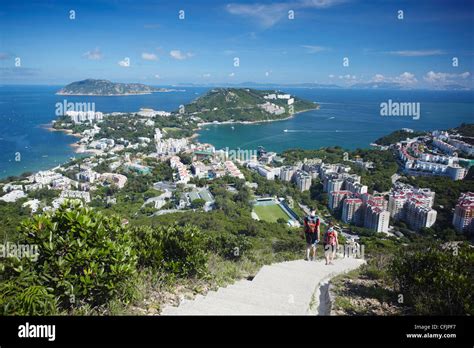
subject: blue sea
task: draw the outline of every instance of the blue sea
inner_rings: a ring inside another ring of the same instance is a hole
[[[419,130],[443,129],[457,126],[462,123],[474,122],[474,91],[420,91],[325,89],[281,88],[285,91],[320,104],[320,109],[297,114],[294,118],[282,121],[248,125],[239,124],[229,125],[206,125],[199,133],[199,141],[214,144],[216,148],[243,149],[255,149],[262,144],[266,149],[278,152],[290,148],[315,148],[338,145],[347,149],[366,148],[377,138],[403,127]],[[96,111],[109,112],[119,111],[132,112],[144,107],[168,111],[176,110],[181,104],[186,104],[206,92],[210,88],[198,87],[184,87],[185,92],[156,93],[147,95],[111,97],[59,96],[54,93],[63,86],[0,86],[0,177],[51,168],[66,161],[75,156],[74,149],[70,145],[77,139],[60,132],[50,132],[44,127],[55,119],[56,103],[71,102],[94,102]],[[421,116],[419,120],[408,117],[380,117],[380,103],[390,100],[402,102],[420,102]],[[20,161],[15,161],[16,152],[20,154]]]
[[[47,169],[66,162],[72,157],[78,157],[70,145],[78,139],[61,132],[51,132],[46,129],[48,124],[55,119],[56,103],[70,102],[74,103],[79,102],[95,103],[95,111],[109,112],[120,111],[129,112],[138,111],[142,106],[159,110],[171,111],[175,110],[182,104],[192,100],[208,90],[208,88],[197,88],[187,89],[183,92],[155,93],[149,95],[110,97],[86,96],[62,96],[54,94],[64,86],[11,86],[0,86],[0,149],[0,179],[12,175],[18,175],[27,171],[35,171]],[[20,153],[20,161],[15,161],[16,153]]]

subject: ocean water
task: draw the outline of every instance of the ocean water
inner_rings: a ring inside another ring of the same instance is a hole
[[[55,119],[56,103],[70,102],[89,103],[95,103],[95,110],[105,112],[123,111],[128,112],[138,111],[142,107],[168,111],[176,110],[179,106],[192,100],[208,90],[208,88],[186,88],[184,92],[155,93],[147,95],[111,97],[87,96],[60,96],[55,94],[62,86],[6,86],[0,86],[0,178],[20,174],[27,171],[36,171],[51,168],[68,161],[72,157],[77,156],[70,144],[74,143],[77,139],[62,132],[52,132],[47,130],[45,126]],[[16,161],[18,152],[20,161]]]
[[[199,141],[214,144],[216,148],[243,149],[256,149],[262,144],[267,150],[280,151],[290,148],[318,148],[324,146],[338,145],[349,149],[368,147],[375,139],[392,131],[404,127],[420,130],[440,129],[454,127],[461,123],[474,121],[474,92],[358,90],[292,89],[284,88],[286,92],[320,103],[320,109],[299,114],[289,120],[267,123],[247,125],[238,124],[230,125],[206,125],[199,133]],[[129,112],[138,111],[142,106],[160,110],[171,111],[205,93],[210,88],[198,87],[185,87],[185,92],[154,93],[149,95],[109,97],[65,96],[54,95],[61,86],[0,86],[0,177],[20,174],[26,171],[35,171],[50,168],[65,162],[76,155],[71,145],[77,139],[60,132],[51,132],[45,129],[45,125],[55,119],[56,103],[71,102],[94,102],[96,111],[109,112],[120,111]],[[380,103],[389,100],[407,102],[420,102],[421,116],[418,121],[408,117],[380,117]],[[17,153],[20,153],[20,161],[15,161]]]
[[[256,124],[208,125],[200,131],[199,142],[214,144],[216,148],[243,149],[256,150],[260,145],[269,150],[279,152],[289,148],[303,148],[310,149],[338,145],[346,149],[366,148],[378,138],[400,128],[410,128],[416,130],[427,130],[451,128],[465,122],[474,122],[474,93],[470,91],[410,91],[327,89],[285,89],[285,91],[320,104],[320,109],[297,114],[291,119],[275,122]],[[380,116],[380,104],[389,100],[401,102],[420,102],[420,119],[416,120],[412,117],[400,116]]]

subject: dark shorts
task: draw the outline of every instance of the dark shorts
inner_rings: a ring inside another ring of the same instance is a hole
[[[318,242],[317,237],[317,233],[310,233],[306,232],[305,235],[307,244],[316,245]]]

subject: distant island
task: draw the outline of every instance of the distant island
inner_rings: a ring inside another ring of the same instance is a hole
[[[319,105],[313,102],[301,99],[289,94],[280,91],[272,90],[259,90],[247,88],[216,88],[186,105],[180,113],[198,120],[205,123],[238,122],[261,122],[285,119],[291,117],[295,114],[301,112],[320,108]]]
[[[78,95],[101,96],[122,96],[131,95],[150,94],[156,92],[171,92],[177,90],[162,88],[157,88],[137,83],[115,83],[107,80],[89,79],[73,82],[67,85],[56,93],[58,95]]]

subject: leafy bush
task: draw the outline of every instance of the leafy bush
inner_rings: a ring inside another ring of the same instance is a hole
[[[229,260],[235,259],[239,259],[245,252],[251,248],[251,245],[248,237],[244,235],[237,235],[230,233],[221,234],[213,233],[209,235],[207,247],[211,250],[217,254]]]
[[[472,280],[474,276],[474,254],[468,245],[460,245],[453,248],[444,248],[431,245],[409,249],[405,249],[398,253],[392,263],[390,270],[395,282],[409,305],[413,306],[415,313],[423,315],[474,315],[474,302],[472,290]]]
[[[119,217],[106,217],[87,208],[83,208],[76,204],[67,203],[51,214],[39,215],[22,223],[19,230],[23,244],[37,245],[39,254],[37,260],[27,259],[7,259],[3,266],[7,282],[1,286],[1,296],[11,300],[18,296],[25,314],[35,314],[38,305],[25,306],[29,298],[42,297],[49,300],[44,303],[52,303],[52,298],[56,298],[59,310],[66,310],[85,304],[95,307],[103,305],[113,298],[127,300],[127,281],[136,271],[137,258],[132,248],[130,233],[121,223]],[[10,281],[17,282],[21,279],[24,283],[12,288]],[[3,302],[4,311],[11,313],[8,309],[11,302]]]
[[[136,227],[134,230],[135,247],[138,252],[138,264],[142,267],[150,267],[159,270],[167,271],[179,276],[188,276],[201,275],[205,273],[207,259],[205,235],[197,227],[188,225],[182,226],[173,225],[175,226],[141,227]]]
[[[0,283],[0,315],[52,315],[57,314],[57,300],[53,294],[52,289],[48,289],[38,282],[39,278],[36,273],[24,269],[19,259],[16,259],[9,263],[13,268],[11,274],[18,273],[16,277]],[[2,273],[6,274],[5,265],[2,263]]]

